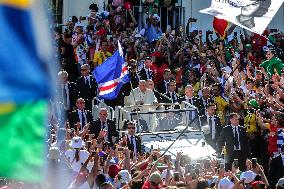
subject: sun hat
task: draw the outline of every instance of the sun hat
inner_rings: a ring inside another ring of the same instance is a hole
[[[234,185],[234,183],[226,177],[225,177],[221,179],[218,184],[218,189],[231,189]]]
[[[49,147],[49,152],[47,156],[49,159],[58,160],[60,157],[60,151],[58,147],[51,147],[50,149]]]
[[[82,137],[73,137],[71,141],[70,146],[72,148],[83,148],[85,146],[85,142],[80,138]]]

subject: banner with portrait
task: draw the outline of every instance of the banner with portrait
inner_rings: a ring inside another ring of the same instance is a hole
[[[281,6],[284,0],[212,0],[210,7],[199,11],[202,13],[209,14],[214,16],[220,19],[224,19],[232,23],[248,30],[255,33],[262,34],[266,28]]]

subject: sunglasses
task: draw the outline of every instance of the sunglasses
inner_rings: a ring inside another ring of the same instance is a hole
[[[135,129],[135,127],[128,127],[128,129]]]
[[[81,69],[81,71],[85,71],[89,69]]]

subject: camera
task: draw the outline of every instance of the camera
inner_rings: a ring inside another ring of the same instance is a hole
[[[257,158],[252,158],[252,168],[256,168],[257,164]]]
[[[208,34],[211,35],[209,34],[213,34],[213,31],[208,30]]]
[[[190,17],[189,20],[191,22],[197,22],[197,19],[195,18]]]
[[[177,181],[178,183],[179,179],[179,172],[174,172],[174,181]]]
[[[233,164],[234,168],[238,168],[238,159],[234,159],[234,160]]]

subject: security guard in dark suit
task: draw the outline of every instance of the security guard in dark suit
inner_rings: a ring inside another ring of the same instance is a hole
[[[236,113],[232,113],[230,116],[230,124],[222,129],[220,136],[218,140],[217,156],[220,156],[223,147],[225,144],[225,165],[226,170],[231,170],[233,161],[234,159],[238,159],[239,161],[239,167],[241,171],[245,171],[246,167],[246,159],[250,156],[250,152],[248,142],[248,138],[247,136],[245,127],[239,125],[239,115]]]

